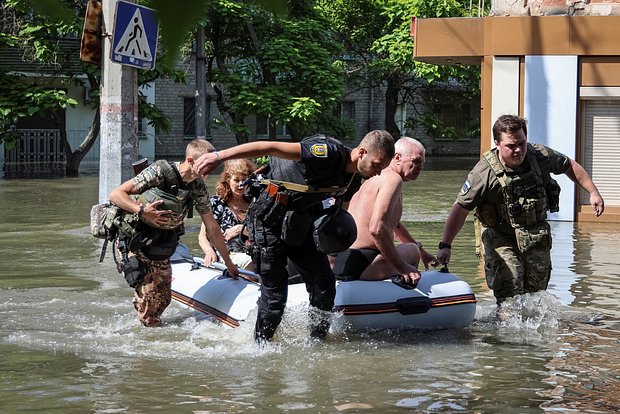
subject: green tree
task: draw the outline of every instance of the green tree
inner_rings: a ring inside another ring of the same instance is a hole
[[[398,137],[401,133],[396,122],[396,112],[399,105],[406,102],[413,105],[417,102],[423,101],[430,95],[422,93],[430,84],[447,83],[459,84],[463,94],[477,93],[479,82],[479,69],[463,66],[437,66],[413,61],[413,40],[410,35],[412,17],[424,18],[431,17],[455,17],[469,15],[469,2],[452,0],[317,0],[318,8],[331,21],[333,29],[351,57],[348,64],[350,87],[365,87],[370,83],[376,85],[385,85],[385,127],[393,136]]]
[[[12,148],[20,137],[15,130],[15,125],[22,119],[51,109],[62,108],[77,104],[75,100],[68,98],[63,89],[50,89],[49,79],[43,79],[39,82],[29,80],[24,76],[3,70],[0,74],[0,87],[2,91],[0,98],[0,141],[8,148]],[[0,48],[18,48],[25,44],[26,39],[32,39],[32,34],[40,30],[40,26],[36,25],[25,27],[23,5],[18,2],[8,0],[1,7],[3,27],[0,36]],[[30,47],[21,47],[22,55],[27,59],[43,59],[46,51],[40,47],[41,43],[37,41]]]
[[[335,105],[342,93],[343,75],[342,66],[333,58],[339,55],[339,46],[326,29],[328,23],[317,14],[308,1],[290,1],[287,15],[276,14],[259,5],[227,0],[212,0],[208,4],[206,17],[202,23],[206,29],[207,80],[215,89],[217,106],[221,114],[227,114],[230,128],[235,132],[238,143],[247,142],[249,133],[246,118],[251,115],[267,116],[271,124],[270,132],[275,139],[275,123],[285,123],[291,136],[296,139],[318,131],[329,132],[327,126],[336,124],[330,116]]]
[[[162,35],[161,43],[168,52],[162,58],[168,66],[173,66],[179,56],[180,47],[185,42],[187,33],[193,32],[201,19],[204,12],[212,0],[184,0],[181,8],[178,2],[167,0],[138,0],[135,2],[147,5],[158,11]],[[25,0],[36,13],[53,19],[66,20],[72,13],[72,7],[70,3],[80,3],[81,1],[66,2],[68,0]],[[289,0],[253,0],[253,3],[261,5],[264,9],[277,14],[285,15],[288,9]]]
[[[66,156],[66,175],[77,176],[80,163],[96,141],[100,130],[99,95],[101,73],[100,66],[79,62],[79,46],[85,8],[83,1],[63,0],[63,8],[55,9],[56,4],[46,0],[36,5],[40,7],[52,4],[50,15],[40,13],[29,0],[6,0],[0,7],[3,26],[0,35],[0,48],[12,48],[20,54],[22,63],[34,67],[41,76],[26,76],[20,73],[19,66],[0,71],[0,143],[9,149],[14,147],[20,137],[15,127],[19,122],[32,116],[49,116],[60,132],[60,136]],[[76,106],[78,102],[66,94],[65,89],[72,84],[88,87],[91,92],[91,103],[94,113],[90,129],[77,148],[72,148],[69,142],[64,121],[57,116],[64,113],[65,109]],[[158,131],[169,128],[169,122],[159,109],[148,103],[140,93],[139,112]],[[164,75],[180,81],[184,76],[160,63],[154,71],[139,71],[139,84],[144,84]]]

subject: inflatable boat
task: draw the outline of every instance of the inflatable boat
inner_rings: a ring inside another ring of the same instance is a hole
[[[446,271],[426,271],[415,288],[400,286],[389,280],[379,281],[337,281],[334,311],[340,314],[336,321],[344,323],[344,328],[358,331],[383,329],[422,330],[465,328],[473,321],[476,309],[476,298],[468,283],[457,276]],[[241,271],[241,277],[234,279],[228,277],[223,264],[217,263],[205,268],[203,258],[190,256],[186,248],[179,248],[172,258],[172,298],[182,304],[232,327],[238,327],[256,306],[260,293],[260,276],[248,271]],[[287,307],[308,304],[308,296],[304,283],[289,285]]]

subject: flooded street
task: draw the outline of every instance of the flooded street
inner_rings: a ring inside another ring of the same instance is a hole
[[[485,282],[474,249],[473,223],[468,221],[454,243],[450,270],[468,281],[479,299],[473,325],[462,331],[349,333],[333,330],[324,344],[308,340],[305,309],[288,309],[273,344],[260,350],[253,342],[254,315],[236,330],[197,318],[175,301],[163,315],[163,328],[145,328],[136,320],[131,302],[132,291],[117,272],[110,254],[99,264],[100,242],[92,237],[88,226],[90,206],[97,202],[98,178],[92,174],[76,178],[41,180],[0,180],[0,368],[4,385],[0,391],[0,413],[399,413],[419,412],[500,413],[568,413],[620,411],[620,224],[552,222],[554,268],[548,292],[511,299],[512,318],[500,323],[496,321],[494,299]],[[426,169],[418,181],[406,184],[404,219],[415,238],[434,253],[450,207],[465,178],[468,168],[456,170]],[[183,240],[197,256],[199,218],[189,219]],[[209,190],[214,191],[214,179],[209,179]]]

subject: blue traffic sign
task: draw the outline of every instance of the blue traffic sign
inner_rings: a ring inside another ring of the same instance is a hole
[[[158,20],[156,11],[146,7],[120,0],[118,0],[116,7],[111,53],[111,60],[117,63],[144,69],[150,70],[154,68],[156,59],[158,35]]]

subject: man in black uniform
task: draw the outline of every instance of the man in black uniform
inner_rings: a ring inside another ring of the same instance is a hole
[[[262,281],[255,332],[255,339],[260,342],[271,339],[282,318],[287,298],[288,282],[287,261],[290,260],[306,283],[311,305],[311,336],[320,338],[324,337],[329,329],[328,314],[333,307],[335,295],[335,279],[328,262],[326,253],[335,253],[334,249],[346,249],[348,245],[339,246],[337,241],[330,246],[321,243],[329,239],[315,230],[317,219],[325,215],[337,218],[330,224],[323,220],[318,228],[334,228],[339,217],[349,215],[338,208],[340,203],[348,201],[359,186],[359,180],[354,180],[357,173],[364,179],[378,174],[389,164],[394,152],[394,139],[387,131],[375,130],[367,134],[356,148],[350,149],[333,138],[317,135],[305,139],[298,143],[260,141],[241,145],[218,152],[203,155],[197,160],[194,167],[198,173],[204,175],[209,173],[225,160],[240,158],[253,158],[271,154],[266,180],[261,181],[260,193],[250,207],[248,214],[248,230],[253,243],[252,252],[253,264]],[[325,210],[323,201],[335,196],[336,206]],[[342,231],[344,238],[351,237],[350,232]],[[356,237],[353,233],[353,239],[342,242],[351,244]],[[350,219],[350,223],[355,231],[354,222]]]

